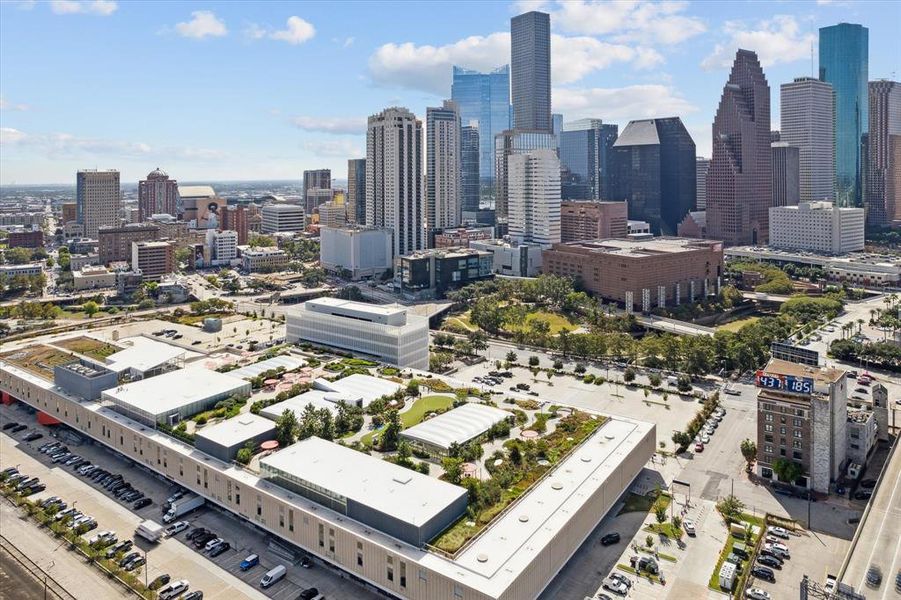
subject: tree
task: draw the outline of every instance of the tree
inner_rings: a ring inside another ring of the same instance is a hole
[[[416,379],[411,379],[408,383],[406,387],[406,395],[412,397],[418,397],[420,394],[420,382]]]
[[[296,440],[298,432],[298,425],[296,417],[293,411],[289,409],[285,409],[281,416],[276,421],[276,439],[281,447],[285,447],[293,444]]]
[[[653,545],[653,538],[650,534],[646,536],[645,541],[645,545],[650,549]]]
[[[456,484],[460,483],[462,476],[462,468],[463,460],[459,458],[449,457],[442,458],[442,466],[445,472],[445,478],[449,483]]]
[[[32,254],[28,249],[16,247],[14,248],[7,249],[5,253],[5,258],[8,263],[13,264],[23,264],[28,263],[31,259]]]
[[[674,431],[671,437],[674,444],[680,447],[686,447],[691,441],[691,436],[687,432],[679,431]]]
[[[803,475],[803,469],[802,465],[780,457],[775,460],[772,464],[772,469],[780,481],[792,484],[794,484],[797,479]]]
[[[678,515],[673,515],[671,522],[675,530],[680,530],[682,525],[682,518]]]
[[[661,376],[657,373],[651,373],[649,376],[649,380],[650,384],[654,387],[659,387],[662,382]]]
[[[380,449],[384,451],[391,451],[396,449],[399,441],[399,434],[403,427],[397,409],[389,409],[385,415],[385,419],[386,425],[380,437]]]
[[[248,464],[252,458],[255,449],[255,445],[253,441],[248,441],[245,446],[238,450],[236,458],[236,461],[244,465]]]
[[[97,303],[93,301],[88,301],[83,306],[83,311],[87,314],[90,319],[99,311],[99,307]]]
[[[511,350],[506,353],[505,359],[508,363],[515,364],[518,360],[518,355],[513,351]]]
[[[533,355],[529,357],[528,362],[530,366],[535,367],[539,365],[539,357]]]
[[[624,382],[632,382],[636,379],[636,375],[635,370],[630,367],[625,370],[623,377]]]
[[[717,506],[718,510],[724,517],[728,521],[737,519],[744,510],[745,506],[742,501],[733,495],[728,495]]]
[[[687,375],[683,374],[678,377],[677,384],[677,389],[681,392],[690,392],[692,389],[691,378]]]
[[[752,465],[756,458],[757,452],[756,443],[750,439],[746,439],[741,442],[740,447],[741,453],[746,462],[746,472],[750,473]]]
[[[576,365],[574,369],[575,373],[580,374],[580,375],[585,373],[586,371],[586,367],[584,364],[580,363]]]
[[[488,349],[487,336],[483,331],[472,331],[467,336],[471,348],[477,353]]]
[[[563,361],[559,359],[555,359],[553,363],[553,368],[558,371],[563,369]]]
[[[663,524],[666,520],[666,507],[661,504],[655,508],[655,517],[658,523]]]

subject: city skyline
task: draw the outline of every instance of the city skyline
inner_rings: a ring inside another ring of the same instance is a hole
[[[365,118],[391,105],[404,106],[424,120],[426,109],[449,97],[453,65],[487,72],[510,61],[509,18],[534,8],[551,13],[553,110],[568,121],[594,117],[622,127],[632,119],[681,116],[703,156],[710,156],[710,128],[722,80],[738,46],[758,52],[770,83],[774,122],[778,122],[778,85],[816,71],[817,28],[847,21],[870,28],[870,80],[891,76],[898,68],[897,40],[891,33],[891,12],[901,13],[893,3],[844,4],[772,3],[772,12],[741,5],[665,4],[613,5],[538,3],[491,4],[470,9],[448,5],[439,27],[426,20],[433,8],[404,4],[412,22],[429,24],[400,31],[373,7],[354,5],[355,19],[337,18],[349,5],[168,4],[164,14],[148,3],[6,3],[0,6],[0,82],[1,184],[72,183],[78,168],[119,168],[123,182],[136,182],[158,165],[178,180],[299,180],[304,169],[326,168],[343,174],[348,159],[365,156]],[[298,82],[315,74],[341,94],[312,93]],[[84,86],[80,64],[106,65],[95,84]],[[135,78],[160,78],[158,89],[131,94]],[[102,35],[108,44],[86,44]]]

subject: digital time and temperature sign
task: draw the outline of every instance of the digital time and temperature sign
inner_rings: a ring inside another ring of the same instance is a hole
[[[801,378],[787,375],[775,374],[769,374],[762,371],[757,371],[756,376],[756,383],[757,387],[772,389],[793,393],[804,394],[812,394],[814,390],[813,378]]]

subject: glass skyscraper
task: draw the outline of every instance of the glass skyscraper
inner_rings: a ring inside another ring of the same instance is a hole
[[[868,131],[868,29],[858,24],[842,23],[819,29],[819,79],[833,86],[835,102],[835,186],[836,202],[841,206],[862,206],[862,162],[864,158],[861,147],[863,137]]]
[[[462,208],[464,221],[467,217],[467,213],[473,213],[479,210],[480,198],[480,150],[479,129],[477,124],[470,124],[462,127],[461,132],[461,160]]]
[[[495,177],[494,139],[496,135],[512,127],[512,109],[510,103],[510,84],[509,65],[504,65],[488,73],[484,73],[453,66],[452,100],[458,105],[462,123],[467,125],[474,121],[478,122],[480,157],[479,163],[481,179],[491,181]]]
[[[592,200],[611,199],[610,190],[610,172],[612,148],[618,133],[618,125],[605,124],[599,119],[580,119],[563,125],[558,137],[561,165],[563,169],[562,180],[562,199],[567,200]]]
[[[550,14],[532,11],[511,18],[511,55],[512,71],[513,125],[516,129],[552,132],[551,101]]]

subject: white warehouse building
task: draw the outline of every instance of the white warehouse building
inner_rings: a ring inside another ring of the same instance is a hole
[[[816,201],[814,202],[803,202],[796,206],[786,206],[770,207],[769,212],[770,231],[769,242],[770,246],[785,249],[803,250],[831,254],[842,254],[864,250],[865,209],[861,208],[848,208],[834,206],[832,202]]]
[[[355,280],[380,277],[393,266],[393,235],[391,230],[386,228],[340,228],[322,227],[320,231],[320,264],[326,271]]]
[[[304,341],[324,345],[374,357],[377,360],[404,368],[428,369],[429,360],[429,329],[428,318],[413,314],[399,306],[381,306],[331,298],[320,298],[286,309],[286,340],[291,343]]]

